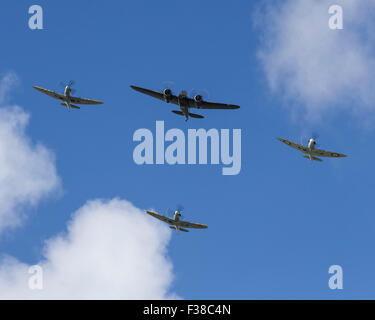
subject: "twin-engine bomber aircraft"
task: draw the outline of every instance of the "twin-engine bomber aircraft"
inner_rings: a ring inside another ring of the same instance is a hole
[[[62,101],[61,105],[66,106],[68,109],[69,112],[71,108],[80,109],[80,107],[72,104],[73,103],[90,105],[103,104],[103,102],[96,100],[82,98],[76,97],[71,96],[71,89],[69,85],[67,85],[64,90],[64,94],[60,94],[53,91],[36,86],[33,86],[35,89],[49,96]]]
[[[180,220],[181,214],[178,210],[174,212],[174,217],[173,219],[159,214],[152,211],[147,210],[146,213],[160,220],[169,224],[171,229],[175,229],[177,231],[190,232],[182,227],[189,228],[202,229],[206,229],[208,225],[205,225],[197,223],[193,223]]]
[[[306,154],[302,157],[312,160],[319,161],[323,161],[323,160],[315,156],[326,157],[330,157],[335,158],[342,157],[346,157],[346,155],[329,151],[322,150],[318,149],[315,149],[316,142],[313,138],[309,139],[308,145],[306,146],[289,141],[285,139],[280,138],[276,138],[280,141],[291,147],[296,149]]]
[[[163,92],[159,92],[131,85],[130,87],[135,90],[142,93],[153,97],[159,99],[168,103],[172,103],[180,106],[181,111],[177,110],[173,110],[172,112],[179,115],[185,116],[185,121],[187,121],[189,117],[196,118],[205,118],[201,115],[188,112],[190,108],[205,109],[236,109],[241,108],[236,105],[226,104],[211,102],[204,101],[202,95],[195,95],[194,98],[189,98],[186,91],[181,91],[178,96],[173,95],[172,90],[167,88]]]

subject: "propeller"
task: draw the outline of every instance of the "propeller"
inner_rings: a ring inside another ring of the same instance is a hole
[[[174,216],[175,212],[177,211],[179,212],[181,216],[180,216],[182,219],[183,215],[181,213],[184,209],[183,205],[179,204],[177,205],[175,210],[169,208],[168,210],[167,208],[167,216],[175,217]]]
[[[177,205],[177,210],[180,214],[180,218],[182,219],[186,216],[184,215],[182,215],[182,211],[184,210],[184,206],[180,204]]]
[[[315,140],[319,138],[319,134],[316,132],[312,132],[312,138]]]
[[[306,145],[304,146],[308,145],[309,142],[311,138],[315,141],[315,147],[319,146],[318,142],[317,144],[317,139],[319,138],[319,134],[316,132],[312,132],[310,136],[308,137],[304,135],[303,137],[302,135],[300,141],[301,145]]]
[[[163,92],[165,89],[169,89],[173,92],[171,93],[174,93],[176,85],[175,86],[175,82],[171,81],[163,81],[162,84],[162,86],[160,91]]]
[[[168,208],[166,212],[167,217],[173,217],[174,213],[174,210],[173,210],[169,208]]]
[[[209,91],[206,89],[192,89],[189,93],[189,97],[193,98],[198,95],[202,97],[202,100],[207,101],[209,100],[210,96]]]
[[[317,147],[321,145],[317,143],[317,139],[319,138],[319,133],[315,132],[312,132],[312,138],[314,139],[315,143],[315,147]]]
[[[71,87],[75,85],[75,81],[73,80],[71,80],[67,82],[62,82],[62,80],[59,84],[59,86],[63,88],[64,90],[66,86],[69,86],[71,90],[71,92],[73,95],[76,91],[76,89],[74,89]]]

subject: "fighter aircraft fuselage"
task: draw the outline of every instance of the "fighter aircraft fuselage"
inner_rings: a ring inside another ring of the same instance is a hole
[[[314,139],[310,138],[312,139],[309,140],[308,147],[310,150],[314,150],[315,148],[316,143]]]
[[[70,111],[71,107],[70,97],[71,89],[69,86],[66,86],[64,91],[65,99],[65,103],[69,111]]]
[[[57,99],[61,101],[61,105],[65,106],[68,108],[69,112],[71,108],[80,109],[80,107],[74,104],[78,104],[93,105],[102,104],[103,102],[96,100],[71,96],[71,88],[68,84],[64,90],[63,94],[58,93],[54,91],[43,88],[42,87],[34,86],[33,87],[37,90],[55,99]]]

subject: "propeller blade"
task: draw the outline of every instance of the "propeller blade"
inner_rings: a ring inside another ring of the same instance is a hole
[[[189,96],[192,98],[194,98],[194,96],[198,95],[202,96],[203,100],[207,101],[208,100],[210,99],[210,95],[208,90],[204,89],[194,89],[190,91]]]
[[[60,81],[59,86],[63,88],[64,90],[66,86],[69,86],[71,89],[71,92],[76,91],[75,89],[72,89],[72,86],[76,85],[75,84],[75,80],[71,80],[67,82]]]
[[[172,209],[168,208],[166,212],[166,215],[169,217],[173,217],[174,213],[174,211]]]
[[[170,89],[173,93],[175,90],[174,91],[175,87],[176,87],[174,82],[172,81],[163,81],[162,83],[162,87],[161,89],[162,93],[165,89]]]

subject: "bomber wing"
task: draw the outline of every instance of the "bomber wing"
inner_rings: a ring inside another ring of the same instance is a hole
[[[132,85],[130,87],[135,90],[142,93],[158,99],[164,101],[165,101],[165,97],[163,93],[161,92],[154,91],[152,90],[139,87]],[[173,95],[172,94],[169,98],[169,102],[178,105],[178,100],[177,96]]]
[[[193,99],[189,98],[189,105],[191,108],[204,109],[238,109],[241,107],[237,105],[218,103],[214,102],[202,101],[196,101]]]

